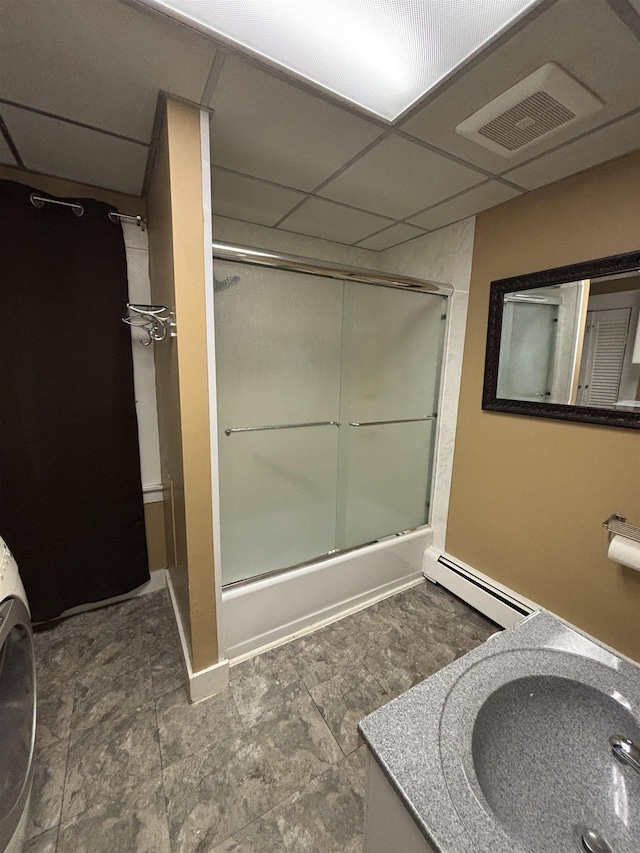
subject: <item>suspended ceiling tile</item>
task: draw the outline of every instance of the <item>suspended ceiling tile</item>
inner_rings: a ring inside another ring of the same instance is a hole
[[[640,44],[603,0],[560,0],[447,89],[402,126],[402,130],[496,174],[511,168],[543,150],[562,144],[587,130],[640,106],[640,89],[638,73],[640,66]],[[494,98],[549,61],[554,61],[576,78],[605,103],[602,110],[519,155],[509,158],[502,157],[457,134],[454,127]]]
[[[233,174],[217,169],[212,169],[212,197],[214,214],[263,225],[272,226],[297,204],[305,198],[304,194],[241,175]]]
[[[598,131],[505,174],[506,178],[530,189],[534,189],[630,152],[638,148],[640,143],[640,112],[632,116],[615,123],[608,127]]]
[[[284,220],[279,227],[284,230],[291,231],[340,243],[352,244],[381,229],[391,223],[387,219],[317,198],[311,198]]]
[[[397,219],[402,219],[420,210],[484,180],[484,176],[469,168],[462,166],[419,145],[398,136],[390,136],[378,144],[319,191],[322,196]]]
[[[521,194],[518,190],[496,181],[491,180],[483,184],[438,205],[411,218],[411,222],[428,229],[433,230],[476,214]]]
[[[365,239],[357,243],[358,247],[364,248],[376,251],[381,251],[408,240],[426,233],[423,229],[407,224],[399,223],[392,226],[379,233]]]
[[[135,195],[141,194],[148,153],[148,147],[17,108],[3,106],[2,113],[9,130],[28,170]]]
[[[0,28],[0,97],[145,142],[150,140],[159,89],[197,102],[201,99],[215,53],[214,45],[203,36],[148,10],[144,10],[113,0],[2,0],[2,24]]]
[[[234,56],[227,56],[211,102],[215,112],[212,121],[212,162],[230,169],[297,189],[312,190],[382,133],[379,127],[281,80]]]
[[[5,140],[3,135],[0,132],[0,163],[6,165],[15,166],[17,165],[14,157],[8,145]]]

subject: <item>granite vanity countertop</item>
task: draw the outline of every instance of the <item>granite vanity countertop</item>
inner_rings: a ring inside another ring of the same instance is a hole
[[[478,853],[487,849],[495,853],[512,853],[527,849],[513,839],[496,839],[487,828],[488,815],[462,807],[471,795],[460,759],[460,743],[449,743],[443,734],[451,731],[452,719],[468,736],[479,708],[494,678],[468,678],[469,672],[495,671],[499,682],[523,677],[522,659],[540,668],[551,653],[562,652],[562,660],[571,667],[571,678],[579,681],[583,675],[593,679],[594,666],[612,684],[621,682],[633,696],[634,706],[640,702],[640,668],[545,611],[537,611],[520,623],[490,638],[478,647],[362,720],[358,728],[372,754],[430,845],[441,853]],[[456,788],[468,788],[462,797]]]

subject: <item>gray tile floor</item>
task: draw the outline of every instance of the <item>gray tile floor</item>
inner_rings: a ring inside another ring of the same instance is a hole
[[[231,668],[230,690],[198,704],[189,706],[183,685],[177,635],[167,595],[161,592],[74,617],[35,635],[39,697],[35,779],[25,853],[267,853],[276,851],[356,853],[362,845],[365,752],[356,729],[359,719],[485,640],[497,627],[438,586],[423,583],[327,627]]]

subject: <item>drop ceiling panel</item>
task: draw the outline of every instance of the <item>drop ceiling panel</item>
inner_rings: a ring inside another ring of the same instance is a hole
[[[28,170],[136,195],[141,193],[148,153],[148,147],[17,108],[4,106],[2,112],[6,124]]]
[[[379,127],[281,80],[234,56],[227,56],[210,105],[216,110],[212,120],[212,161],[217,165],[297,189],[312,190],[382,133]]]
[[[632,116],[615,123],[584,138],[576,141],[506,174],[505,177],[529,189],[534,189],[630,152],[640,147],[640,112]]]
[[[460,165],[421,146],[398,136],[390,136],[378,144],[319,191],[320,195],[398,219],[402,219],[486,179],[474,170]]]
[[[150,141],[159,88],[190,100],[200,101],[215,53],[214,45],[204,37],[159,15],[112,0],[45,0],[2,0],[2,24],[0,28],[0,59],[1,97],[145,142]]]
[[[426,233],[424,230],[407,224],[399,223],[377,234],[363,240],[358,243],[358,247],[364,248],[376,251],[381,251],[408,240]]]
[[[279,227],[284,230],[291,231],[340,243],[352,244],[378,231],[391,223],[387,219],[364,212],[359,211],[317,198],[311,198],[284,220]]]
[[[215,168],[212,172],[212,197],[214,214],[263,225],[272,226],[297,204],[305,198],[304,194],[241,175],[233,174]]]
[[[440,204],[411,218],[411,222],[430,230],[437,229],[454,222],[471,216],[521,194],[519,191],[499,182],[491,180],[456,197]]]
[[[10,149],[5,140],[3,135],[0,132],[0,163],[6,165],[15,166],[16,162]]]
[[[404,131],[492,172],[498,174],[540,152],[569,140],[589,129],[640,106],[640,88],[638,72],[640,65],[640,44],[603,0],[560,0],[446,90],[401,127]],[[604,109],[513,158],[505,159],[456,134],[455,127],[494,98],[550,60],[554,61],[585,85],[605,103]]]

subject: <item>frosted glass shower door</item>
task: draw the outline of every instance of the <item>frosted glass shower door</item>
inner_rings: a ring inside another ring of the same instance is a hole
[[[343,283],[339,280],[218,260],[214,263],[218,404],[222,573],[225,585],[316,558],[335,548],[337,469],[339,421]]]
[[[338,505],[337,518],[338,548],[348,548],[424,524],[428,521],[434,441],[446,312],[446,297],[350,282],[345,284]]]
[[[498,381],[498,397],[520,400],[539,401],[550,396],[557,331],[558,305],[509,301],[505,301],[503,316],[503,333],[501,338]]]

